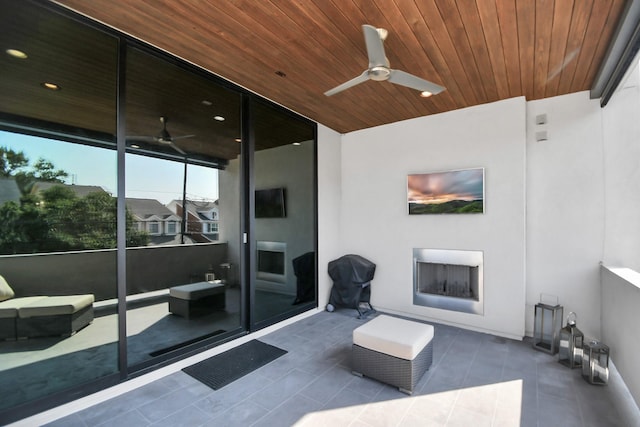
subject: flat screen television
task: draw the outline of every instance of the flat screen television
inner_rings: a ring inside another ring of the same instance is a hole
[[[255,218],[282,218],[286,217],[286,192],[285,188],[274,188],[272,189],[263,189],[255,191]]]

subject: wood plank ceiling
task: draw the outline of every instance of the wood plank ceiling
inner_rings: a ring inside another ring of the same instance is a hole
[[[624,7],[624,0],[315,0],[296,1],[276,0],[189,1],[167,0],[143,1],[117,0],[58,0],[61,4],[191,62],[342,133],[518,96],[533,100],[590,89],[614,33]],[[324,92],[362,73],[368,64],[362,30],[363,23],[385,28],[390,32],[384,47],[392,68],[406,71],[447,87],[446,92],[422,99],[417,91],[385,82],[369,81],[330,97],[323,96]]]

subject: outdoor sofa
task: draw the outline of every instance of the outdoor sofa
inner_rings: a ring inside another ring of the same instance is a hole
[[[94,295],[90,294],[58,296],[29,296],[15,298],[15,293],[4,278],[0,275],[0,340],[53,336],[70,336],[92,322],[94,317],[93,311]]]

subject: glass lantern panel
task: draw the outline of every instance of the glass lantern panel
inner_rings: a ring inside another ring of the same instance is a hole
[[[558,344],[559,332],[561,327],[562,311],[562,306],[551,306],[541,303],[535,305],[534,332],[534,340],[533,344],[535,348],[551,353],[556,353]]]

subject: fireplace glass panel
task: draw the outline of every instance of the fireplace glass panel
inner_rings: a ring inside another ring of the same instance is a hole
[[[263,250],[258,250],[258,272],[262,272],[267,273],[284,275],[284,252],[271,251]]]
[[[414,274],[413,281],[413,301],[414,305],[468,313],[482,315],[484,311],[483,290],[483,251],[451,250],[413,248],[413,257]]]
[[[418,262],[418,272],[417,291],[420,293],[425,293],[450,297],[463,298],[478,300],[478,267],[450,264],[428,263]]]

